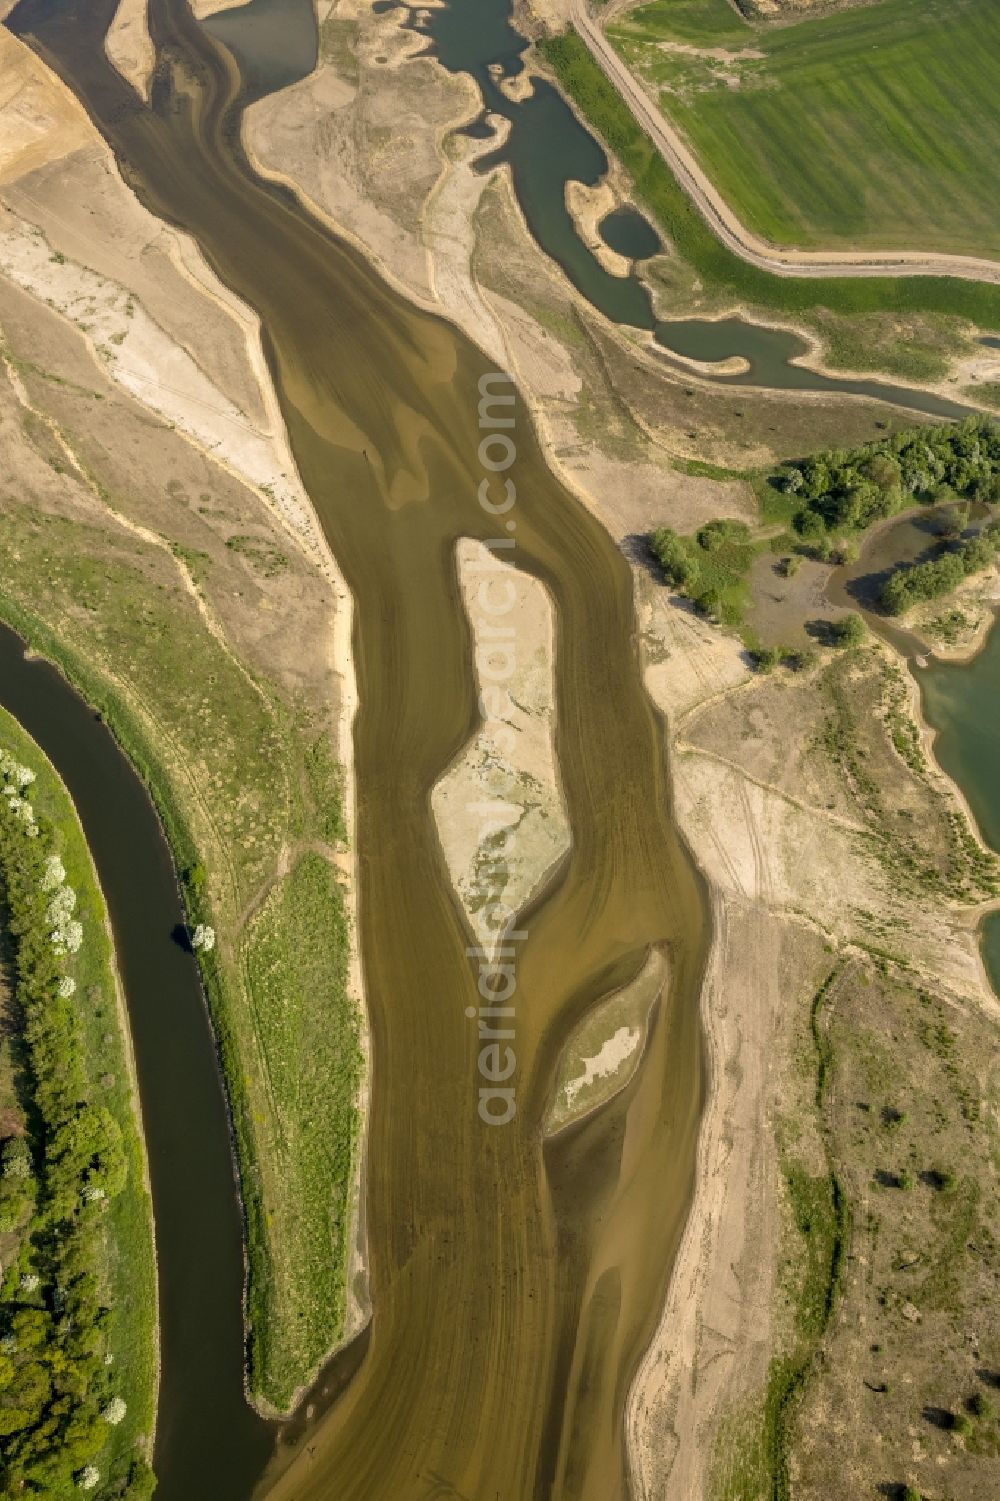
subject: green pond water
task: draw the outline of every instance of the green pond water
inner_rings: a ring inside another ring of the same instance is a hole
[[[982,652],[966,665],[934,664],[919,674],[925,717],[937,732],[935,748],[939,763],[963,791],[986,841],[1000,852],[1000,631],[994,628]],[[1000,995],[1000,913],[989,916],[982,925],[983,956],[994,988]]]

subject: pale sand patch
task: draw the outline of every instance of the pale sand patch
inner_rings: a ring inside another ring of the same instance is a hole
[[[951,365],[949,375],[950,382],[968,385],[983,383],[1000,383],[1000,350],[980,345],[974,351],[954,360]]]
[[[473,262],[476,240],[475,213],[489,180],[474,170],[476,159],[501,145],[509,130],[509,122],[491,115],[488,120],[495,130],[492,139],[484,141],[457,135],[449,138],[449,159],[422,211],[422,238],[427,250],[430,291],[454,319],[502,367],[508,359],[507,331],[503,316],[489,306],[473,274]]]
[[[499,559],[480,542],[461,538],[455,550],[462,595],[472,633],[484,724],[432,791],[432,805],[453,885],[465,908],[478,942],[489,949],[496,938],[496,923],[488,920],[493,902],[517,912],[569,846],[569,830],[560,789],[554,747],[554,628],[551,601],[542,583]],[[499,686],[491,691],[488,678],[495,673]],[[498,639],[497,628],[510,633]]]
[[[147,0],[122,0],[106,35],[105,46],[108,57],[125,79],[130,82],[144,99],[149,100],[149,86],[155,62],[155,55],[147,24]]]
[[[611,275],[625,279],[630,273],[632,266],[630,259],[614,250],[603,239],[598,228],[599,223],[618,206],[617,197],[609,181],[605,178],[592,187],[573,179],[567,179],[565,186],[565,200],[567,209],[581,239],[601,266]]]
[[[64,156],[93,138],[93,131],[86,114],[71,93],[58,84],[32,52],[8,32],[0,28],[0,183],[4,183],[50,161]]]
[[[642,1036],[640,1029],[621,1027],[603,1043],[600,1050],[594,1057],[583,1059],[583,1073],[569,1079],[564,1086],[567,1106],[572,1110],[581,1092],[598,1081],[604,1080],[619,1073],[625,1063],[634,1055]]]
[[[111,377],[142,402],[209,451],[219,461],[268,497],[289,528],[319,557],[318,528],[310,505],[289,457],[277,454],[273,435],[256,427],[175,341],[154,321],[126,288],[56,254],[40,231],[9,210],[0,215],[0,269],[24,290],[47,302],[82,331]]]
[[[223,11],[239,7],[247,3],[247,0],[190,0],[192,10],[195,16],[202,19]]]
[[[322,50],[318,69],[304,81],[256,103],[245,118],[244,135],[254,159],[266,173],[291,180],[336,228],[357,239],[380,267],[411,296],[426,304],[434,301],[427,250],[420,235],[422,210],[446,164],[440,140],[453,125],[472,118],[479,110],[479,93],[468,76],[446,74],[437,62],[413,56],[427,45],[420,35],[401,27],[402,12],[374,14],[366,0],[342,0],[331,20],[344,30],[344,55],[333,58]],[[406,87],[399,86],[399,72],[406,66]],[[356,50],[357,68],[348,60]]]
[[[513,77],[506,75],[502,63],[490,63],[488,70],[491,77],[501,93],[512,102],[522,102],[531,97],[534,92],[535,80],[525,67]]]
[[[666,983],[668,971],[666,954],[654,949],[633,982],[598,1001],[572,1031],[563,1048],[551,1104],[545,1120],[545,1133],[554,1133],[602,1105],[628,1083],[638,1066],[652,1010]]]

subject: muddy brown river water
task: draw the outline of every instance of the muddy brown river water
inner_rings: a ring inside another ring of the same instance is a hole
[[[75,90],[116,153],[125,176],[153,211],[193,233],[219,276],[257,310],[298,466],[356,601],[355,641],[360,707],[355,726],[361,942],[374,1055],[365,1196],[374,1315],[368,1340],[341,1395],[296,1448],[283,1452],[261,1487],[279,1498],[396,1501],[437,1496],[614,1500],[629,1494],[622,1418],[631,1378],[656,1322],[689,1201],[704,1083],[698,996],[709,930],[704,891],[672,822],[663,728],[642,686],[629,567],[598,523],[548,470],[520,396],[514,410],[511,511],[490,516],[477,497],[485,473],[478,401],[486,358],[450,325],[411,306],[284,189],[259,179],[240,149],[240,82],[231,59],[193,22],[183,0],[152,0],[151,23],[159,61],[149,109],[107,64],[102,43],[117,0],[22,0],[9,23]],[[546,583],[557,613],[557,750],[573,838],[572,851],[517,923],[515,1118],[506,1126],[486,1126],[477,1111],[479,1038],[465,1011],[480,1004],[469,930],[448,879],[428,800],[431,787],[478,726],[477,688],[453,555],[460,536],[514,543],[503,553]],[[589,1006],[640,969],[652,945],[667,949],[671,974],[637,1075],[608,1106],[546,1148],[541,1126],[563,1040]],[[225,1494],[229,1436],[221,1430],[200,1496]]]

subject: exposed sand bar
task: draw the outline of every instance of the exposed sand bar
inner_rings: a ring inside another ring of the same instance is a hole
[[[148,99],[150,81],[154,64],[154,51],[147,24],[147,0],[122,0],[106,38],[106,49],[110,59],[126,79],[133,84],[142,97]]]

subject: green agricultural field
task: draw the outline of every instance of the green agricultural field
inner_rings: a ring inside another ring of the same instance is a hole
[[[638,77],[659,89],[661,108],[690,138],[706,171],[748,227],[773,242],[811,247],[912,248],[1000,256],[1000,203],[996,190],[1000,127],[996,101],[1000,80],[1000,9],[995,0],[887,0],[785,25],[748,25],[725,0],[653,0],[610,29],[611,39]]]

